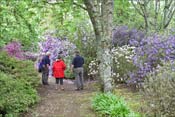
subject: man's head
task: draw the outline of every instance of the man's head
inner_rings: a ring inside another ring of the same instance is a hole
[[[58,54],[57,59],[61,59],[61,55],[59,55]]]
[[[50,56],[52,54],[49,52],[50,51],[46,52],[46,56]]]
[[[75,55],[79,55],[80,53],[77,49],[75,52]]]

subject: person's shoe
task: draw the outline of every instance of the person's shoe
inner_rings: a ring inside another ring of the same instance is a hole
[[[45,85],[50,85],[47,83],[45,83]]]
[[[64,90],[63,86],[61,89],[62,90]]]
[[[75,91],[79,91],[81,89],[77,88],[76,87]]]

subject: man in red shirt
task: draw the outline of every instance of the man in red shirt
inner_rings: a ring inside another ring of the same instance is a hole
[[[60,84],[61,86],[61,90],[64,90],[63,84],[63,80],[65,77],[64,72],[66,68],[66,65],[63,60],[62,60],[60,55],[58,55],[57,59],[53,64],[52,70],[53,72],[53,76],[55,77],[56,81],[56,89],[58,89],[58,85]]]

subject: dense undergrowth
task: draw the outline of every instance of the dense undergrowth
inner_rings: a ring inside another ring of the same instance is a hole
[[[4,52],[0,52],[0,95],[1,93],[0,100],[0,115],[5,116],[5,115],[16,116],[20,114],[22,112],[27,111],[28,107],[37,102],[39,98],[37,94],[36,87],[38,86],[39,82],[38,74],[33,65],[34,65],[32,61],[24,61],[18,60],[9,56]]]

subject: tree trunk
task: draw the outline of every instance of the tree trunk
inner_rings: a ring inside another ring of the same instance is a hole
[[[97,51],[97,58],[99,61],[100,62],[99,69],[100,78],[103,82],[103,91],[106,92],[110,92],[113,90],[112,81],[112,76],[111,72],[112,72],[111,68],[112,64],[112,58],[110,53],[110,49],[112,45],[112,32],[113,14],[113,0],[93,0],[95,1],[89,0],[84,0],[85,5],[87,9],[88,13],[92,23],[96,37]]]
[[[107,92],[112,91],[113,87],[112,86],[112,57],[110,53],[110,49],[112,48],[112,34],[113,24],[112,26],[113,22],[113,0],[103,0],[102,5],[102,26],[103,32],[102,34],[101,45],[100,45],[102,53],[102,57],[101,66],[100,65],[101,71],[103,73],[99,73],[101,74],[101,78],[105,80],[103,80],[104,82],[104,92]]]

